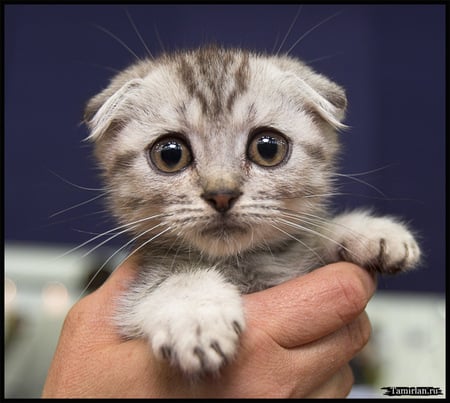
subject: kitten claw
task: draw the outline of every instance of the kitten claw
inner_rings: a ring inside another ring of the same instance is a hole
[[[378,260],[380,261],[381,265],[385,259],[386,251],[386,239],[382,238],[380,238],[379,243],[379,249]]]
[[[166,360],[170,360],[172,356],[172,350],[169,346],[165,345],[164,345],[160,347],[160,353],[162,358]]]
[[[142,315],[147,321],[144,328],[150,330],[146,335],[150,340],[154,354],[158,358],[178,368],[186,375],[194,378],[207,373],[216,373],[233,358],[237,350],[239,342],[239,334],[243,331],[245,324],[241,296],[236,287],[224,281],[219,274],[211,270],[186,273],[180,273],[169,278],[143,300]],[[159,307],[159,315],[145,315],[149,306]]]
[[[211,343],[210,346],[222,359],[224,365],[226,365],[228,361],[228,359],[227,357],[222,350],[219,343],[216,341],[215,341]]]
[[[339,230],[336,237],[340,246],[335,252],[338,259],[355,263],[366,268],[370,271],[386,274],[393,274],[406,271],[415,267],[420,259],[420,250],[412,234],[403,224],[386,217],[373,217],[366,213],[357,212],[339,216],[335,221]]]
[[[198,347],[195,347],[193,350],[193,354],[197,357],[200,363],[201,370],[204,372],[207,366],[206,363],[206,359],[205,357],[206,355],[202,348]]]
[[[237,321],[233,321],[232,325],[234,330],[238,336],[239,335],[242,333],[242,329],[240,325]]]

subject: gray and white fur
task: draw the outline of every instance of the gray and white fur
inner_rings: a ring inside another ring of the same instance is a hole
[[[133,248],[130,253],[137,257],[139,274],[126,293],[118,297],[117,324],[123,337],[149,339],[155,356],[172,363],[189,376],[216,372],[236,354],[240,333],[246,329],[241,295],[270,287],[329,263],[346,260],[381,273],[401,272],[416,267],[421,254],[411,231],[399,220],[389,217],[376,217],[367,209],[331,216],[328,203],[336,177],[336,159],[339,149],[339,135],[347,103],[344,89],[290,56],[274,56],[236,49],[207,46],[195,50],[181,51],[136,63],[116,76],[105,90],[91,99],[86,108],[85,118],[105,182],[111,211],[131,237]]]

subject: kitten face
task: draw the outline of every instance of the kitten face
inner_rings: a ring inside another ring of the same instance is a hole
[[[129,229],[139,243],[156,237],[171,246],[179,244],[187,248],[195,248],[210,256],[231,256],[249,249],[261,247],[288,239],[296,233],[296,229],[283,223],[283,214],[319,214],[323,207],[324,194],[329,193],[333,163],[338,147],[335,130],[340,124],[345,108],[345,95],[339,87],[297,61],[287,58],[276,58],[235,50],[203,48],[196,51],[181,53],[139,63],[117,76],[106,90],[92,99],[87,107],[86,118],[91,129],[90,139],[96,142],[96,155],[102,166],[113,212],[123,224],[130,224]]]
[[[116,229],[132,233],[133,250],[129,255],[142,251],[137,261],[140,273],[117,301],[115,320],[119,333],[126,338],[144,337],[150,341],[154,356],[176,366],[193,379],[206,373],[216,374],[236,353],[240,334],[245,328],[245,315],[241,295],[267,288],[308,272],[324,264],[344,260],[384,273],[393,273],[414,267],[419,260],[420,250],[408,228],[393,218],[372,216],[369,212],[356,211],[329,218],[325,196],[332,193],[333,166],[338,147],[336,129],[341,127],[346,101],[341,88],[296,60],[287,57],[265,56],[239,50],[227,50],[209,47],[140,62],[119,74],[104,91],[88,102],[85,119],[91,130],[89,139],[95,142],[95,153],[102,167],[111,209],[122,225]]]

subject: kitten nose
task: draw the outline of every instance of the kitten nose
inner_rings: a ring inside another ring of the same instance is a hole
[[[206,192],[201,195],[202,198],[216,210],[221,213],[225,213],[227,211],[231,208],[242,193],[237,191],[229,190],[220,190],[218,191],[214,191]]]

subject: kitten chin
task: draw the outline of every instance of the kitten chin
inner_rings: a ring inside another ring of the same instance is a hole
[[[252,246],[252,227],[249,225],[243,225],[243,223],[225,215],[218,214],[218,217],[195,232],[191,240],[192,244],[196,246],[197,249],[211,257],[228,257],[239,254]]]
[[[190,240],[195,247],[202,253],[212,258],[225,258],[238,255],[246,251],[252,247],[251,231],[242,227],[234,226],[213,226],[203,230],[198,234],[194,235]]]

